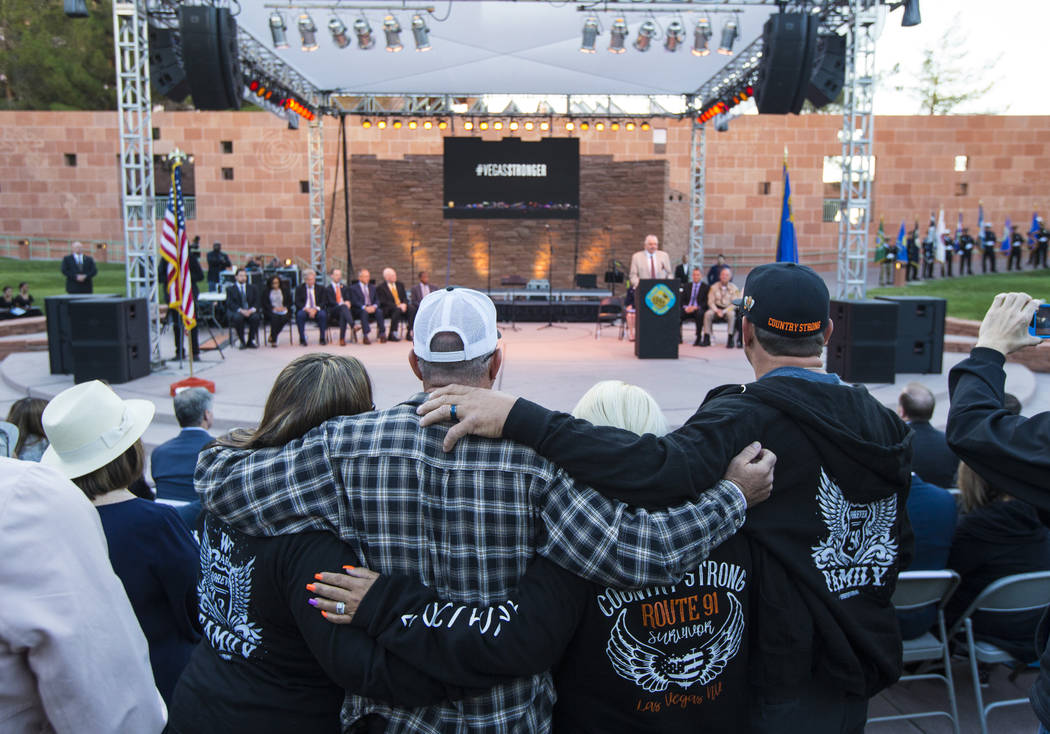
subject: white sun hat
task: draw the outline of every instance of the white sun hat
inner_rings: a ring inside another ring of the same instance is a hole
[[[73,386],[55,396],[44,409],[41,422],[50,444],[41,458],[40,463],[55,468],[71,479],[86,475],[106,465],[120,456],[140,438],[151,422],[156,408],[151,401],[138,399],[121,399],[110,387],[99,381],[95,380]]]

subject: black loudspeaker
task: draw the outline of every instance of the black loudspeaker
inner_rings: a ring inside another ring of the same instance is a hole
[[[756,88],[756,101],[759,113],[770,114],[800,113],[813,66],[817,35],[818,19],[810,13],[777,13],[770,16],[764,27],[763,38],[763,48]]]
[[[180,5],[178,11],[182,58],[186,77],[195,108],[202,110],[240,109],[243,84],[239,67],[236,22],[231,15],[229,9],[198,5]]]
[[[74,370],[72,347],[73,334],[70,321],[70,302],[81,300],[96,300],[115,296],[104,294],[63,294],[45,297],[45,310],[49,354],[50,374],[72,374]]]
[[[834,327],[827,347],[826,368],[829,373],[837,373],[845,382],[892,383],[895,379],[895,370],[898,316],[899,306],[894,302],[875,300],[831,300],[830,312]]]
[[[844,84],[846,41],[845,37],[835,34],[818,36],[812,74],[807,88],[806,97],[816,108],[823,107],[838,98]]]
[[[151,27],[149,29],[149,58],[151,82],[159,93],[175,101],[182,101],[190,92],[180,56],[179,40],[176,32],[170,29]]]
[[[575,277],[575,284],[576,288],[591,289],[595,289],[598,287],[596,274],[577,273]]]
[[[75,384],[97,378],[116,384],[147,376],[150,372],[149,315],[146,299],[113,298],[109,299],[81,300],[72,303],[69,311],[72,336],[73,370]]]
[[[946,300],[941,298],[906,296],[888,296],[877,299],[899,304],[895,369],[896,373],[941,373],[943,366],[943,353],[945,334]]]

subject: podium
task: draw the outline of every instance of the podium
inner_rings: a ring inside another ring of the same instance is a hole
[[[635,354],[639,359],[677,359],[680,333],[680,305],[679,298],[680,282],[676,279],[641,279],[635,291],[636,333]]]

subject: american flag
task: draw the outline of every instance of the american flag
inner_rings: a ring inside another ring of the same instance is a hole
[[[185,217],[181,183],[181,161],[177,159],[173,162],[171,186],[163,223],[160,247],[162,257],[168,262],[167,275],[167,288],[169,308],[173,309],[182,316],[184,330],[188,332],[196,326],[195,305],[189,273],[189,250],[185,222]]]

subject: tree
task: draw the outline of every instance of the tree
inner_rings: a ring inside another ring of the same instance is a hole
[[[0,109],[62,110],[67,109],[116,109],[116,77],[114,63],[111,0],[88,0],[89,17],[77,19],[64,16],[63,3],[52,0],[0,0]]]
[[[937,115],[953,114],[962,106],[982,99],[992,87],[992,82],[984,83],[987,74],[994,69],[998,59],[989,64],[983,64],[979,67],[970,67],[965,63],[968,45],[958,26],[958,15],[951,25],[941,36],[936,46],[924,49],[921,64],[914,83],[897,87],[911,94],[920,102],[920,114]]]

